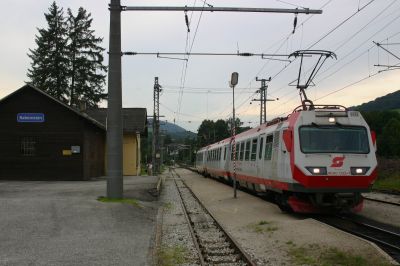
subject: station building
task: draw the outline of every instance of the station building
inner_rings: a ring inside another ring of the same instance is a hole
[[[106,109],[94,109],[83,112],[69,106],[38,89],[30,85],[26,85],[0,100],[0,179],[17,180],[87,180],[91,178],[105,175],[106,169]],[[128,108],[124,113],[124,175],[136,175],[140,173],[140,136],[147,134],[147,114],[145,108]]]

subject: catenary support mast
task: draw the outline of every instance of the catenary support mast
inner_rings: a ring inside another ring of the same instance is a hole
[[[114,199],[123,198],[123,152],[122,147],[123,143],[122,102],[122,87],[121,64],[121,11],[120,0],[112,0],[109,6],[110,12],[109,61],[108,78],[108,98],[107,121],[107,197]]]

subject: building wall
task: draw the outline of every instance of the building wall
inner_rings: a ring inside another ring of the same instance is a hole
[[[99,173],[98,169],[84,170],[84,158],[94,145],[84,142],[87,120],[60,104],[32,89],[23,89],[0,103],[0,179],[56,180],[80,180],[84,179],[88,176]],[[43,123],[23,123],[17,122],[17,113],[43,113],[45,120]],[[34,150],[34,155],[26,155],[22,150],[23,143],[26,143],[27,138],[32,139]],[[80,146],[82,152],[75,154],[69,153],[71,146]],[[96,131],[101,133],[102,129],[91,129],[88,131]],[[103,140],[100,144],[97,142],[98,145],[105,145]],[[99,155],[104,159],[104,154]],[[104,168],[102,165],[100,171]]]
[[[140,174],[140,167],[137,166],[138,161],[140,162],[138,143],[137,138],[135,134],[124,134],[123,137],[123,175],[126,176],[135,176]],[[105,145],[105,163],[104,165],[105,173],[107,173],[107,145]]]
[[[128,176],[131,175],[138,175],[137,167],[138,153],[138,147],[137,143],[136,134],[124,134],[123,141],[123,174]]]
[[[105,160],[105,136],[106,138],[105,132],[100,132],[95,126],[91,125],[86,125],[84,133],[84,145],[83,149],[84,161],[84,179],[88,180],[93,177],[104,176],[105,174],[104,168]]]

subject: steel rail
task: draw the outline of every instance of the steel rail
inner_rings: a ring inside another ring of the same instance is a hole
[[[331,218],[331,219],[324,217],[314,217],[315,220],[319,221],[334,227],[338,229],[357,236],[370,241],[376,244],[385,250],[392,258],[398,262],[400,262],[400,245],[396,243],[400,242],[400,236],[398,233],[394,232],[365,223],[348,218],[338,215],[333,217],[341,220],[338,222]],[[361,232],[358,230],[353,228],[347,224],[343,225],[343,221],[350,223],[354,226],[355,224],[360,229],[360,227],[364,227],[364,230],[368,230],[370,233]],[[388,238],[395,238],[395,240],[390,243],[384,240]],[[396,244],[392,243],[395,242]],[[376,236],[373,235],[376,234]]]
[[[182,182],[194,198],[197,200],[200,205],[214,221],[218,228],[226,235],[227,239],[231,244],[233,248],[237,251],[243,260],[250,266],[254,266],[258,265],[254,262],[252,260],[245,250],[243,250],[239,244],[227,231],[217,220],[208,210],[205,206],[189,187],[175,170],[174,170],[176,175],[180,178],[181,178]]]
[[[181,206],[182,206],[183,213],[187,222],[192,239],[196,249],[198,252],[198,254],[200,262],[201,265],[204,266],[206,265],[204,258],[194,231],[191,225],[191,223],[186,206],[184,203],[183,198],[180,191],[177,183],[175,177],[174,179],[174,175],[171,170],[170,172],[171,176],[173,179],[178,192],[179,197]]]
[[[381,203],[388,204],[396,206],[400,206],[400,203],[393,202],[382,200],[371,198],[363,196],[364,199],[370,201],[378,202]]]

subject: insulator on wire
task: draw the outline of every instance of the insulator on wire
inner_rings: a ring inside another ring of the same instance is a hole
[[[189,20],[187,14],[187,10],[183,11],[185,12],[185,22],[187,27],[187,31],[190,32]]]
[[[296,12],[294,19],[293,25],[293,29],[292,34],[294,34],[297,26],[297,14]]]

